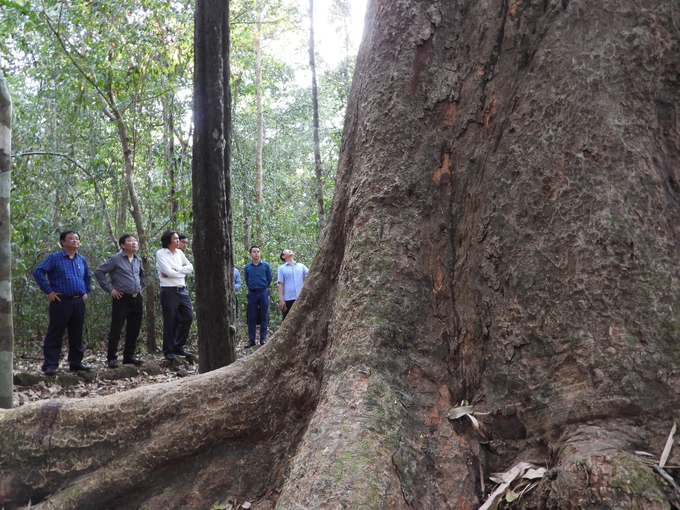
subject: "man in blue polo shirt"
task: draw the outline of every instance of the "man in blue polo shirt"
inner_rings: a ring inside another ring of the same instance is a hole
[[[244,269],[244,277],[247,288],[248,286],[247,301],[247,316],[249,340],[245,347],[248,348],[255,346],[256,329],[258,322],[260,325],[260,345],[264,345],[266,342],[269,312],[269,287],[272,281],[272,273],[270,265],[266,262],[261,260],[261,254],[259,246],[253,245],[249,251],[252,261],[247,264]]]
[[[47,256],[45,260],[34,269],[33,276],[38,285],[49,296],[49,325],[43,344],[44,362],[41,368],[46,375],[56,375],[61,353],[63,333],[68,330],[68,360],[71,371],[88,371],[92,368],[82,363],[84,352],[82,337],[85,314],[85,303],[91,290],[91,277],[86,259],[76,252],[80,246],[80,238],[78,233],[72,230],[66,230],[60,234],[60,243],[63,249]]]
[[[278,268],[278,283],[279,305],[283,315],[283,321],[285,319],[298,296],[302,288],[304,280],[308,273],[308,268],[303,264],[294,261],[294,253],[288,249],[284,249],[280,255],[280,259],[285,263]]]

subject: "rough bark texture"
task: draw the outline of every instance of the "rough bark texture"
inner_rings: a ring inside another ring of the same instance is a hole
[[[11,270],[11,239],[10,216],[11,180],[11,148],[12,102],[1,68],[0,71],[0,408],[13,408],[13,351],[14,345],[12,303]]]
[[[397,0],[371,2],[351,93],[333,209],[309,277],[294,309],[268,345],[243,361],[191,380],[89,401],[72,401],[30,406],[0,413],[0,501],[8,508],[49,497],[35,508],[199,507],[230,498],[253,498],[281,488],[277,508],[476,508],[481,501],[479,474],[510,467],[517,460],[538,462],[551,468],[531,504],[546,509],[597,508],[671,508],[660,479],[633,454],[635,450],[660,452],[680,403],[679,290],[678,120],[680,52],[667,1],[448,1]],[[468,425],[446,419],[448,407],[464,399],[489,415],[482,421],[489,438],[483,441]]]
[[[235,361],[234,311],[233,240],[231,197],[230,145],[231,131],[229,71],[229,2],[222,0],[202,0],[197,2],[195,14],[194,135],[192,168],[194,225],[194,255],[196,278],[196,305],[199,341],[199,366],[201,373],[225,366]]]

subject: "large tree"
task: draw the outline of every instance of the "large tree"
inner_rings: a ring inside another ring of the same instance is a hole
[[[321,246],[296,307],[266,347],[231,366],[181,382],[145,388],[100,399],[47,402],[0,413],[0,503],[11,509],[32,499],[34,508],[202,507],[231,498],[240,501],[281,491],[278,508],[473,508],[481,502],[480,476],[522,460],[539,462],[552,468],[534,493],[540,508],[671,508],[661,480],[633,451],[660,452],[679,405],[680,270],[676,261],[680,240],[678,117],[680,42],[668,2],[620,0],[603,2],[474,0],[371,2],[348,107],[334,202]],[[447,420],[449,407],[466,399],[480,415],[484,437],[463,422]]]
[[[192,168],[194,215],[194,253],[196,265],[196,300],[199,340],[199,366],[202,373],[225,366],[235,361],[234,294],[233,230],[232,226],[230,154],[231,130],[229,70],[229,2],[222,0],[197,0],[195,14],[194,135]]]

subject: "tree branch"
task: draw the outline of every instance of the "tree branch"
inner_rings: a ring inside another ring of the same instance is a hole
[[[26,151],[12,155],[15,158],[37,155],[43,155],[60,157],[66,159],[83,172],[92,182],[95,193],[100,200],[106,224],[107,233],[117,246],[117,240],[113,232],[105,200],[99,189],[95,178],[86,167],[67,154],[51,151]]]
[[[91,84],[98,94],[112,110],[117,113],[116,110],[115,105],[111,103],[104,92],[99,87],[93,79],[80,65],[73,57],[71,53],[66,46],[58,31],[54,28],[48,15],[43,11],[46,22],[50,30],[57,39],[60,45],[68,58],[73,64],[84,78]]]

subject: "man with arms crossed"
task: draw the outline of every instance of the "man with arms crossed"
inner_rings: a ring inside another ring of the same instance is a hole
[[[183,253],[187,251],[188,245],[188,237],[186,234],[180,233],[178,234],[179,242],[179,247],[183,252]]]
[[[188,246],[188,236],[182,233],[178,233],[179,243],[178,247],[183,253],[186,257],[186,253]],[[181,321],[181,317],[178,311],[175,317],[174,337],[174,341],[175,345],[179,342],[179,326]],[[167,275],[161,275],[165,277]]]
[[[261,260],[261,256],[260,247],[253,245],[249,251],[252,261],[247,264],[244,269],[244,277],[247,288],[248,286],[247,301],[247,316],[249,340],[245,347],[248,348],[255,346],[256,329],[258,321],[260,325],[260,345],[265,345],[268,325],[269,305],[269,294],[268,290],[272,280],[272,274],[270,265],[266,262]]]
[[[34,269],[33,276],[38,285],[49,296],[49,324],[43,345],[44,359],[42,370],[47,375],[55,375],[59,364],[64,330],[68,330],[68,360],[71,371],[88,371],[92,368],[82,363],[84,352],[82,341],[82,335],[85,316],[85,303],[91,290],[91,277],[86,260],[77,251],[80,246],[80,238],[78,233],[72,230],[66,230],[60,234],[60,243],[63,249],[47,256],[44,261]]]
[[[302,288],[304,280],[308,273],[308,268],[303,264],[294,261],[294,253],[288,249],[284,249],[280,255],[280,259],[285,263],[278,268],[278,285],[279,305],[283,315],[283,321],[285,319],[298,296]]]
[[[185,281],[185,276],[193,272],[193,266],[179,248],[179,237],[177,231],[169,230],[162,235],[161,240],[163,248],[156,252],[156,263],[160,281],[160,294],[163,317],[163,351],[166,359],[175,360],[178,354],[187,357],[192,356],[185,348],[192,321],[192,309]],[[177,314],[180,318],[178,329],[177,340],[175,340],[175,318]]]
[[[141,365],[142,361],[134,357],[137,339],[141,327],[143,314],[143,299],[140,291],[145,285],[144,279],[145,275],[140,258],[136,255],[138,244],[136,237],[131,234],[124,234],[119,240],[120,252],[110,257],[94,271],[94,275],[102,289],[112,295],[112,306],[111,323],[108,338],[107,364],[111,368],[116,368],[120,365],[117,360],[117,351],[123,324],[127,322],[123,357],[123,364]]]

